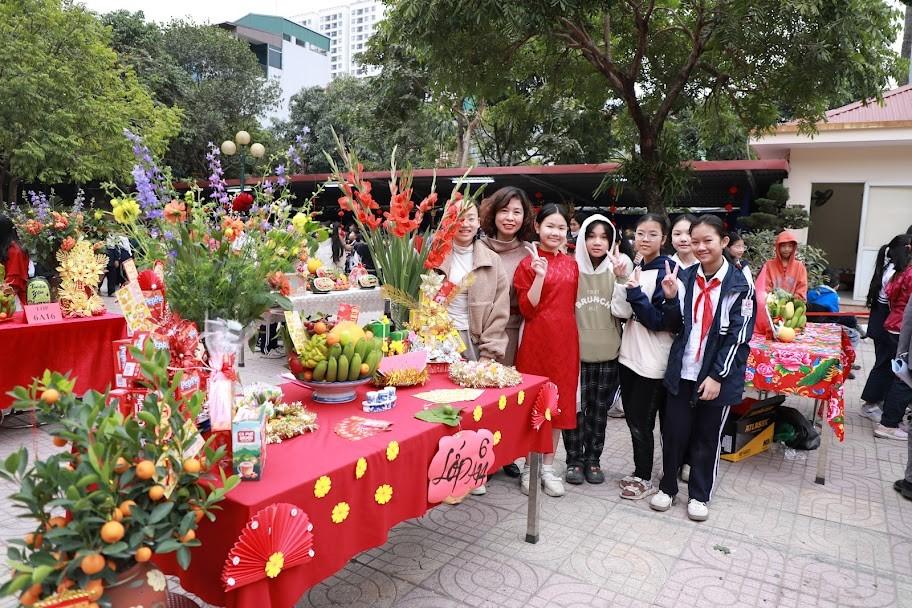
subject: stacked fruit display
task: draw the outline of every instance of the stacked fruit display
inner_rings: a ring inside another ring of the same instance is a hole
[[[10,320],[15,312],[16,308],[16,297],[15,293],[10,286],[5,283],[5,268],[0,264],[0,322]]]
[[[798,332],[805,327],[807,322],[806,313],[806,302],[783,290],[779,289],[767,295],[766,306],[775,329],[774,333],[780,341],[791,342]]]
[[[374,374],[382,357],[382,341],[360,327],[356,323],[349,321],[334,323],[327,318],[304,322],[304,327],[307,333],[307,340],[289,360],[291,371],[301,381],[318,383],[350,382],[369,378]]]

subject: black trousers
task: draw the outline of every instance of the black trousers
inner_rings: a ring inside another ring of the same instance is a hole
[[[868,335],[874,340],[875,354],[875,362],[869,374],[861,396],[862,400],[867,403],[878,403],[884,401],[895,377],[892,371],[891,362],[895,356],[898,341],[898,337],[886,331],[883,327],[883,323],[889,311],[888,306],[880,303],[876,303],[869,316]]]
[[[567,465],[587,466],[599,464],[604,446],[608,413],[618,386],[618,363],[614,360],[603,362],[581,362],[581,411],[577,413],[577,424],[575,429],[563,430],[562,434],[567,454]]]
[[[654,432],[656,416],[659,415],[661,427],[666,394],[662,379],[645,378],[623,365],[619,365],[620,383],[626,421],[631,434],[635,470],[634,475],[645,480],[651,479],[654,460]]]
[[[896,428],[902,420],[907,407],[912,401],[912,389],[896,376],[892,371],[891,361],[895,357],[898,346],[898,335],[884,332],[888,336],[880,340],[887,342],[892,353],[887,364],[890,375],[890,379],[883,402],[881,425],[891,428]]]
[[[705,503],[710,500],[717,475],[721,445],[721,432],[729,413],[730,407],[716,407],[699,402],[695,405],[690,404],[695,382],[681,379],[678,396],[669,393],[665,407],[662,437],[663,451],[663,476],[659,489],[672,497],[678,493],[678,472],[687,453],[691,468],[688,485],[688,497]]]

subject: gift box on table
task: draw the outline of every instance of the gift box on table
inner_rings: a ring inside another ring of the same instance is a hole
[[[786,397],[779,395],[762,400],[747,398],[740,404],[732,408],[722,432],[722,459],[735,462],[767,450],[772,442],[775,424],[776,408],[784,402]]]
[[[242,481],[256,481],[262,479],[266,456],[266,429],[267,419],[265,407],[260,406],[255,408],[243,407],[238,409],[233,421],[231,434],[232,460],[234,473],[239,475]]]

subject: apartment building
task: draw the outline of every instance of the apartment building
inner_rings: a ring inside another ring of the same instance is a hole
[[[378,0],[360,0],[352,2],[344,2],[332,7],[313,12],[292,16],[291,19],[314,31],[321,33],[330,39],[329,55],[330,65],[330,75],[332,79],[344,74],[360,77],[376,75],[378,68],[361,65],[357,60],[357,56],[366,49],[368,40],[385,14],[385,6]]]

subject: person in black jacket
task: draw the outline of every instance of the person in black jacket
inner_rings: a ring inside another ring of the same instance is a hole
[[[678,491],[677,475],[686,453],[690,460],[688,516],[697,522],[708,519],[708,508],[716,478],[721,447],[721,433],[731,406],[741,402],[745,384],[744,377],[756,311],[753,285],[748,282],[743,272],[725,259],[722,252],[728,241],[721,219],[705,214],[691,225],[691,239],[699,263],[681,271],[676,266],[662,281],[666,320],[678,330],[670,352],[664,380],[667,393],[664,424],[662,429],[664,474],[657,493],[651,498],[650,507],[663,512],[671,507]]]

